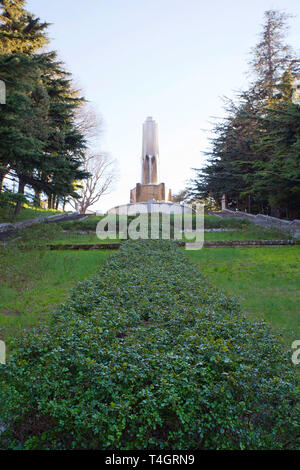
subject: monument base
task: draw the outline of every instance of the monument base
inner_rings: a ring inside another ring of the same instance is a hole
[[[165,186],[165,183],[155,184],[144,184],[138,183],[135,188],[130,191],[130,203],[136,203],[152,201],[159,202],[172,202],[172,197],[171,190],[168,191]]]
[[[127,204],[115,207],[109,210],[106,214],[127,215],[133,215],[149,213],[181,214],[187,213],[192,214],[192,208],[188,205],[169,202],[156,202],[148,201],[150,202],[135,203]]]

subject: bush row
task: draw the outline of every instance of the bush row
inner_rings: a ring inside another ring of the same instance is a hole
[[[169,241],[127,241],[118,254],[113,254],[95,277],[79,284],[66,303],[53,313],[49,324],[26,333],[10,344],[11,354],[7,366],[1,366],[0,401],[1,424],[5,429],[0,438],[0,447],[7,449],[267,449],[296,448],[299,431],[299,411],[292,367],[279,342],[263,323],[250,322],[240,312],[237,303],[222,293],[213,290],[195,265],[188,261],[183,251]]]

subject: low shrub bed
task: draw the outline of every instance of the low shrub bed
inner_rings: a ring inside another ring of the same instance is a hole
[[[12,353],[6,366],[1,366],[0,423],[5,430],[0,436],[0,447],[7,449],[267,449],[298,448],[299,416],[296,385],[290,361],[279,342],[263,323],[252,323],[241,314],[237,302],[212,289],[197,267],[188,260],[182,250],[169,241],[125,242],[120,251],[111,257],[95,277],[79,284],[65,304],[52,314],[50,324],[24,334],[10,345]]]

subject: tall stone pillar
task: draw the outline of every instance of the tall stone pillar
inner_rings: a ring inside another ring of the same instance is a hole
[[[160,182],[159,177],[159,155],[158,132],[158,124],[150,117],[148,117],[143,126],[142,166],[142,172],[141,183],[137,183],[136,187],[130,191],[130,202],[132,203],[149,202],[172,201],[172,196],[171,191],[168,191],[164,183]]]
[[[148,117],[146,121],[143,126],[143,138],[142,161],[142,184],[158,184],[159,180],[159,156],[158,133],[158,127],[156,122],[151,118],[153,117]]]

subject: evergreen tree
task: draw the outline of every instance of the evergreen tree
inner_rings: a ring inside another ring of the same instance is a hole
[[[287,21],[292,16],[283,12],[272,10],[265,11],[265,22],[260,37],[260,41],[252,51],[253,56],[250,65],[253,72],[256,78],[254,87],[262,100],[267,99],[269,100],[273,98],[275,89],[283,73],[287,71],[295,72],[298,68],[298,63],[290,46],[284,42],[288,29]]]
[[[237,104],[231,103],[227,111],[227,118],[215,127],[215,136],[212,140],[212,150],[208,155],[208,161],[205,167],[197,171],[196,177],[192,182],[190,193],[195,198],[213,197],[220,202],[222,195],[226,194],[229,205],[244,210],[284,215],[290,214],[294,203],[290,198],[297,202],[298,169],[297,154],[299,149],[298,136],[297,110],[300,106],[292,104],[292,81],[297,70],[299,61],[295,58],[290,48],[284,41],[287,29],[287,20],[289,16],[271,9],[265,13],[266,20],[259,43],[253,50],[254,54],[251,64],[256,76],[248,91],[240,93]],[[292,116],[297,120],[293,123]]]
[[[83,99],[77,96],[72,87],[70,76],[64,69],[63,64],[58,61],[55,52],[39,53],[40,48],[48,43],[46,32],[48,24],[43,23],[25,10],[24,0],[2,0],[0,4],[0,78],[7,83],[7,104],[1,109],[0,122],[0,193],[3,189],[3,180],[9,172],[19,179],[18,193],[24,194],[25,186],[31,187],[35,193],[35,203],[39,206],[41,194],[46,193],[51,208],[56,207],[60,199],[69,195],[76,195],[74,191],[74,181],[88,176],[80,169],[85,145],[84,137],[77,129],[75,121],[76,110],[82,103]],[[15,214],[19,212],[21,204],[17,203]]]
[[[288,74],[284,74],[280,88],[281,92],[277,97],[265,110],[265,114],[260,120],[261,133],[255,147],[258,158],[256,168],[257,170],[255,180],[253,181],[252,192],[267,197],[271,215],[282,217],[299,217],[300,197],[300,106],[291,102],[292,91],[291,82],[291,78]]]
[[[32,54],[48,43],[46,31],[49,24],[40,22],[40,20],[30,13],[25,10],[25,0],[0,0],[0,54],[13,54],[17,53],[28,54]]]

